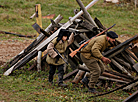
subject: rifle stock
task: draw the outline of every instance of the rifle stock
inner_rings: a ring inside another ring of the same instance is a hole
[[[82,48],[87,44],[94,38],[102,34],[110,29],[114,26],[115,26],[115,24],[110,27],[104,30],[100,33],[90,39],[82,44],[81,44],[79,48],[69,54],[72,58],[73,57],[77,54],[77,51],[78,53],[81,49]]]

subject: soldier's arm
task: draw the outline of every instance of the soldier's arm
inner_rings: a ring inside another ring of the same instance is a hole
[[[68,47],[74,40],[74,33],[71,33],[71,34],[68,40]]]
[[[58,54],[54,51],[53,47],[54,49],[54,45],[56,41],[56,39],[53,40],[53,41],[49,43],[47,47],[47,51],[50,56],[50,57],[55,58]]]

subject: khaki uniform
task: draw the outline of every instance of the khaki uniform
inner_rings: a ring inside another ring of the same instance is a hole
[[[58,84],[62,86],[66,86],[66,84],[63,84],[63,83],[64,67],[63,69],[64,65],[64,63],[65,63],[62,58],[58,58],[60,59],[57,61],[55,60],[57,60],[56,56],[59,55],[52,49],[55,48],[59,51],[60,55],[61,53],[63,58],[64,57],[64,53],[66,50],[67,46],[71,44],[73,42],[74,38],[74,34],[72,33],[69,38],[70,39],[63,42],[62,41],[61,39],[58,43],[57,40],[57,38],[56,38],[50,42],[48,46],[47,47],[48,55],[46,59],[46,60],[50,67],[49,74],[48,82],[49,81],[51,83],[53,83],[53,77],[55,73],[56,69],[57,66],[58,73],[58,77],[59,79]]]
[[[94,88],[95,85],[101,73],[102,74],[103,72],[105,67],[102,61],[101,62],[101,58],[104,56],[101,54],[109,45],[110,47],[110,43],[107,40],[106,35],[103,35],[99,36],[91,40],[86,47],[85,47],[81,50],[83,53],[82,52],[80,56],[82,60],[89,69],[90,70],[90,74],[87,75],[88,78],[89,76],[89,82],[88,84],[90,88]]]
[[[67,47],[73,42],[74,38],[74,34],[72,33],[69,38],[69,40],[67,40],[64,42],[63,43],[61,39],[57,44],[56,38],[57,40],[57,36],[54,40],[51,41],[47,47],[48,55],[46,59],[46,62],[49,64],[56,65],[60,65],[65,63],[62,58],[59,58],[59,60],[56,64],[55,62],[56,60],[55,56],[56,58],[57,54],[54,50],[53,48],[55,47],[59,52],[61,54],[62,54],[63,59],[64,57],[64,52],[65,52]]]

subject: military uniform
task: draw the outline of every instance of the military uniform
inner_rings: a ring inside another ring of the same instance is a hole
[[[89,69],[90,70],[90,74],[87,75],[88,78],[89,76],[89,82],[88,84],[89,88],[94,88],[95,85],[99,77],[103,72],[105,67],[102,61],[101,62],[101,58],[104,56],[101,54],[109,45],[110,47],[110,44],[107,39],[106,36],[107,35],[103,35],[99,36],[91,40],[86,47],[85,47],[81,50],[83,53],[82,52],[80,56],[82,60]]]
[[[63,57],[64,59],[64,52],[65,52],[68,45],[68,41],[62,42],[62,40],[60,40],[57,44],[57,40],[56,42],[57,38],[56,38],[52,41],[51,42],[48,46],[47,48],[48,54],[47,59],[46,60],[48,64],[56,65],[60,65],[65,63],[62,58],[59,58],[58,62],[56,64],[56,58],[55,58],[58,54],[55,52],[53,48],[55,47],[58,51]]]
[[[64,68],[64,63],[65,63],[61,57],[60,56],[57,61],[57,57],[59,55],[55,52],[53,48],[56,48],[60,54],[61,54],[63,58],[65,58],[64,54],[66,50],[67,47],[73,42],[74,38],[74,34],[72,33],[69,38],[68,40],[64,41],[62,41],[62,37],[65,35],[62,35],[59,41],[57,41],[58,37],[57,37],[53,40],[51,41],[47,47],[48,55],[46,59],[46,62],[50,65],[49,76],[49,82],[52,82],[53,80],[53,75],[55,74],[56,68],[57,66],[58,71],[59,83],[63,83]]]

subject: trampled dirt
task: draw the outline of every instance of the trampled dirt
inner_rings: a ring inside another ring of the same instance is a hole
[[[34,41],[31,39],[27,39],[27,38],[23,40],[14,40],[10,39],[6,40],[1,40],[0,43],[0,66],[9,61],[15,56],[21,52],[23,50],[28,47],[31,43],[32,42]]]

